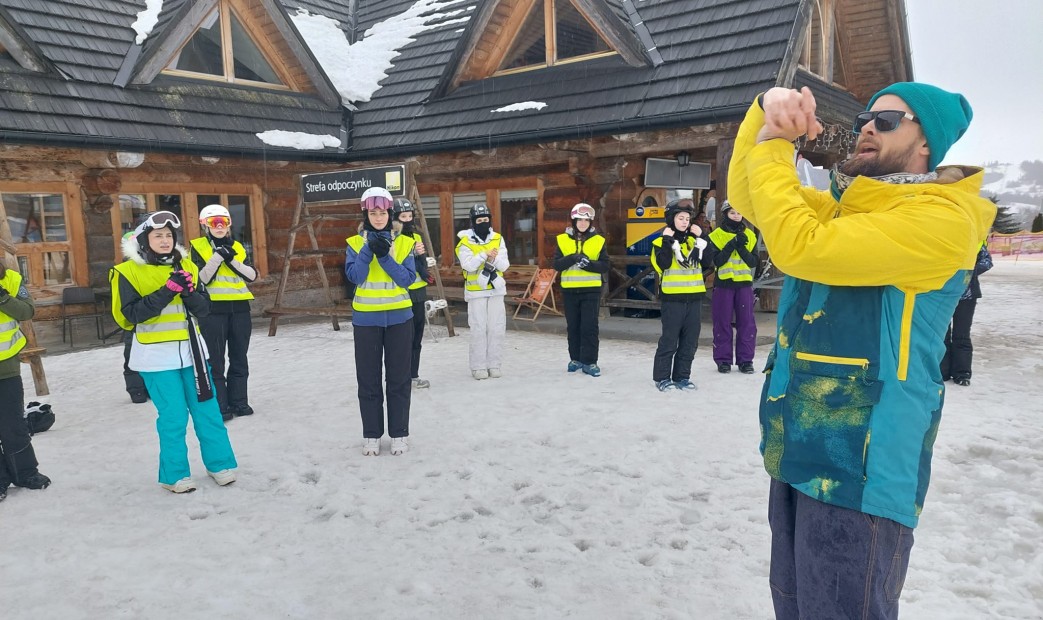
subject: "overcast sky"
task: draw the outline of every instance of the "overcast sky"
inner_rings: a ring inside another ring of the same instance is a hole
[[[974,118],[967,133],[948,153],[943,163],[980,165],[988,161],[1019,163],[1024,160],[1043,160],[1043,0],[1000,0],[992,2],[977,0],[905,0],[907,11],[915,80],[930,83],[963,94],[974,109]]]

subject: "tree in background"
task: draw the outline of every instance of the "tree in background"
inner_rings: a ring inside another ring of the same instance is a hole
[[[1031,228],[1031,232],[1034,233],[1043,232],[1043,211],[1034,218]]]
[[[997,205],[997,214],[992,227],[993,232],[1004,234],[1012,234],[1021,232],[1022,228],[1020,222],[1010,213],[1009,208],[999,204],[998,198],[994,195],[985,197]]]

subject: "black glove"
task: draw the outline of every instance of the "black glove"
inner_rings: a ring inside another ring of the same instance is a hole
[[[494,265],[490,263],[486,262],[483,267],[482,274],[486,276],[490,284],[495,280],[498,275]]]
[[[4,301],[8,299],[10,296],[7,290],[2,287],[0,287],[0,301]]]
[[[224,245],[222,245],[215,248],[215,253],[221,256],[222,259],[226,262],[231,262],[235,257],[236,253],[233,247]]]
[[[381,258],[388,255],[391,247],[391,243],[390,239],[382,235],[376,234],[368,235],[367,244],[375,256]]]
[[[590,265],[590,261],[591,262],[587,256],[583,256],[576,262],[576,267],[583,269]]]
[[[745,247],[746,243],[747,243],[747,239],[745,231],[740,231],[733,237],[737,247]]]
[[[186,295],[191,293],[191,286],[192,282],[191,275],[182,270],[178,270],[171,273],[166,284],[166,288],[182,295]]]
[[[569,260],[570,260],[572,265],[576,265],[584,255],[578,252],[568,256]]]

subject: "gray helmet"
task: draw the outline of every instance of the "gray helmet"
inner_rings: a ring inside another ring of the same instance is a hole
[[[474,224],[476,219],[480,217],[491,217],[491,213],[488,207],[485,203],[476,203],[471,206],[470,211],[470,218],[472,225]]]
[[[393,209],[396,219],[399,214],[405,212],[414,212],[415,208],[412,202],[406,198],[400,197],[394,199],[393,205]]]

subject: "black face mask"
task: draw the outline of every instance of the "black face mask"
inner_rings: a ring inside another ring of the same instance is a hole
[[[212,242],[215,247],[227,246],[230,247],[233,245],[233,241],[230,230],[224,237],[219,238],[214,236],[208,232],[208,237]]]
[[[400,222],[402,228],[402,232],[407,235],[411,235],[415,233],[416,229],[415,226],[415,222],[411,220],[407,222]]]
[[[491,229],[491,222],[484,222],[482,223],[478,223],[473,225],[473,230],[476,236],[481,239],[485,239],[488,235]]]

